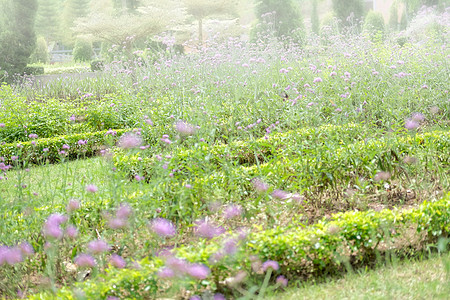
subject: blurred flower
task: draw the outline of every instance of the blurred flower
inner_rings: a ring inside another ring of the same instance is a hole
[[[68,237],[73,239],[73,238],[77,237],[78,233],[78,231],[76,227],[72,225],[71,225],[67,226],[67,227],[65,232]]]
[[[96,263],[95,258],[88,254],[79,254],[74,260],[75,264],[76,264],[80,267],[95,267],[96,265]]]
[[[242,213],[242,207],[239,205],[230,205],[225,209],[224,213],[224,217],[227,219],[233,218],[241,215]]]
[[[85,187],[87,192],[94,193],[98,191],[98,189],[96,185],[90,184],[91,185],[86,185],[86,187]]]
[[[39,137],[38,136],[37,134],[29,134],[29,138],[35,139]]]
[[[139,136],[133,133],[126,133],[120,137],[119,142],[118,144],[120,148],[127,149],[135,148],[139,147],[142,143],[142,138]]]
[[[257,192],[262,193],[266,192],[268,189],[269,187],[270,186],[261,180],[257,178],[254,178],[252,181],[254,187]]]
[[[210,239],[223,233],[224,229],[220,227],[217,227],[210,223],[206,221],[203,220],[201,221],[196,222],[195,233],[197,236],[205,238]]]
[[[152,231],[159,235],[159,236],[164,237],[175,236],[176,232],[174,225],[168,220],[162,218],[158,218],[154,220],[153,220],[150,226]]]
[[[413,130],[419,127],[419,123],[411,119],[407,119],[405,123],[405,128],[409,130]]]
[[[66,207],[67,212],[70,213],[74,211],[79,209],[80,207],[80,202],[78,200],[72,199],[70,200],[69,201],[69,202]]]
[[[414,113],[413,112],[412,117],[411,119],[416,122],[420,122],[419,123],[423,121],[425,118],[423,114],[419,113]]]
[[[132,210],[131,206],[127,203],[121,203],[119,207],[116,212],[116,217],[122,219],[126,219],[132,214]]]
[[[102,240],[95,240],[88,243],[88,248],[92,254],[100,254],[104,252],[109,251],[110,249],[109,245],[104,241]]]
[[[48,217],[48,218],[44,224],[43,232],[46,237],[49,237],[58,239],[62,238],[63,235],[63,231],[60,226],[63,223],[67,221],[67,217],[63,215],[59,214],[53,214]]]
[[[109,261],[110,261],[110,264],[115,267],[120,269],[125,267],[126,265],[126,263],[124,259],[120,256],[116,254],[112,254]]]
[[[182,135],[191,135],[195,133],[196,128],[192,125],[184,121],[181,121],[181,120],[177,122],[175,126],[177,131]]]
[[[277,189],[273,191],[271,195],[272,195],[273,198],[281,200],[287,199],[289,197],[289,193],[286,192],[282,190],[278,189]]]
[[[279,286],[286,287],[287,287],[288,283],[288,280],[282,275],[281,275],[277,277],[276,282]]]
[[[267,269],[271,268],[275,271],[279,269],[279,265],[278,262],[270,260],[267,261],[262,264],[262,268],[264,272],[268,270]]]
[[[206,266],[202,264],[193,264],[188,266],[187,273],[191,276],[198,279],[204,279],[208,277],[210,273],[210,269]]]
[[[175,276],[175,274],[173,270],[167,267],[164,267],[158,271],[157,274],[159,277],[164,278],[171,278]]]

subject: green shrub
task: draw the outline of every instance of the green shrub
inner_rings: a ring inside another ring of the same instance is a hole
[[[369,11],[365,18],[363,29],[364,33],[374,42],[380,42],[384,39],[385,35],[385,27],[383,15],[379,12]]]
[[[92,72],[99,71],[103,71],[104,67],[104,60],[93,60],[95,61],[91,61],[90,66]]]
[[[44,37],[40,36],[37,40],[36,48],[35,49],[31,55],[30,60],[33,63],[41,63],[45,64],[49,62],[49,56],[48,47],[46,41]]]
[[[37,76],[35,75],[40,75],[44,74],[44,67],[40,66],[26,66],[24,70],[24,74],[28,75],[32,75]]]
[[[123,134],[130,130],[119,129],[117,130],[111,130],[78,134],[38,139],[32,141],[16,143],[9,143],[0,145],[0,154],[3,163],[13,165],[22,165],[46,163],[53,163],[58,162],[63,159],[75,159],[79,157],[88,157],[97,154],[102,150],[104,146],[110,145],[114,145],[117,139]]]
[[[73,60],[76,62],[86,62],[91,60],[93,52],[92,45],[93,44],[89,41],[81,39],[78,39],[75,43],[75,44],[73,52]]]

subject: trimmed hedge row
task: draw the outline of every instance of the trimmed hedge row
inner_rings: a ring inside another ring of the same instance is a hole
[[[249,275],[248,281],[262,280],[260,269],[256,268],[254,263],[269,260],[277,261],[281,267],[275,274],[282,274],[289,278],[327,274],[343,270],[343,262],[361,264],[374,259],[374,253],[382,253],[393,250],[397,255],[408,254],[412,247],[418,250],[429,243],[435,243],[438,237],[448,235],[450,228],[450,192],[437,202],[426,201],[417,208],[409,210],[391,210],[339,213],[310,226],[293,225],[288,227],[251,232],[234,256],[218,260],[211,260],[223,246],[219,237],[209,243],[201,242],[194,245],[180,247],[173,251],[174,255],[192,262],[202,263],[210,267],[211,273],[208,279],[197,282],[191,279],[188,283],[190,289],[198,292],[205,289],[216,290],[232,294],[232,289],[226,285],[227,279],[244,269]],[[76,288],[82,290],[88,299],[104,299],[109,296],[124,297],[137,299],[145,297],[154,298],[163,296],[170,286],[170,281],[157,277],[157,271],[163,264],[162,258],[154,257],[140,261],[141,270],[119,269],[110,269],[99,278],[76,284]],[[72,288],[63,288],[57,292],[57,297],[73,297]],[[45,293],[31,296],[31,299],[49,299],[56,296]],[[407,234],[413,234],[417,239],[410,239]]]
[[[79,157],[89,157],[99,152],[105,145],[114,145],[118,138],[123,134],[130,131],[130,129],[120,129],[116,130],[109,130],[61,136],[50,138],[43,138],[32,141],[16,143],[9,143],[0,145],[0,159],[5,165],[24,164],[54,163],[64,159],[75,159]]]
[[[261,161],[266,161],[270,158],[276,156],[282,156],[294,153],[295,155],[310,152],[312,148],[326,148],[327,143],[332,141],[341,144],[352,142],[358,138],[364,137],[367,133],[364,126],[352,123],[340,126],[334,125],[325,125],[318,128],[308,127],[276,134],[251,141],[237,141],[227,144],[209,145],[205,143],[197,144],[194,149],[177,149],[171,156],[169,167],[178,168],[182,168],[194,160],[198,167],[205,163],[211,166],[216,166],[215,169],[220,169],[224,162],[230,162],[240,165],[251,165]],[[159,160],[156,156],[145,157],[148,153],[144,151],[130,156],[124,151],[117,150],[114,156],[115,163],[118,168],[129,172],[131,176],[140,174],[146,177],[152,176],[153,168],[160,165]]]

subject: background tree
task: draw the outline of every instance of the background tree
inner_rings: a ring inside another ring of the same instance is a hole
[[[0,70],[8,73],[10,82],[12,79],[12,75],[23,73],[29,58],[35,47],[36,43],[36,37],[34,29],[37,6],[37,0],[9,0],[2,3],[3,18],[2,27],[0,29]]]
[[[59,0],[38,0],[38,6],[35,26],[36,34],[44,37],[47,43],[58,40],[59,31],[60,25],[60,15],[61,9]]]
[[[318,0],[311,0],[312,4],[311,21],[312,28],[311,28],[313,33],[318,34],[319,34],[320,26],[320,22],[318,12]]]
[[[61,27],[62,31],[62,39],[63,43],[68,45],[73,46],[76,38],[72,29],[76,25],[76,21],[81,18],[86,17],[90,12],[90,0],[65,0],[62,15],[63,22]]]
[[[214,16],[225,15],[229,15],[234,16],[238,13],[236,11],[237,3],[231,0],[183,0],[184,3],[187,9],[187,13],[195,18],[198,22],[198,33],[199,43],[202,44],[203,40],[203,20],[208,17]]]
[[[258,39],[258,35],[264,34],[268,31],[272,31],[275,36],[279,39],[290,38],[295,42],[302,43],[305,36],[303,20],[298,8],[292,0],[285,0],[281,6],[279,0],[262,0],[255,6],[255,13],[258,19],[257,24],[252,31],[251,35],[253,40]],[[263,16],[270,16],[269,21]]]
[[[337,18],[342,22],[343,26],[348,26],[352,25],[352,21],[356,20],[362,20],[364,15],[364,4],[363,0],[332,0],[333,11],[335,12]],[[353,20],[348,19],[353,15]]]

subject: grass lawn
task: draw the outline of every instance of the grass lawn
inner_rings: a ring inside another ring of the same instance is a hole
[[[405,261],[374,270],[356,272],[348,275],[340,279],[333,279],[323,284],[311,283],[303,284],[298,282],[292,283],[285,293],[281,293],[273,295],[268,299],[385,299],[449,299],[450,291],[450,254],[449,253],[421,261]]]

